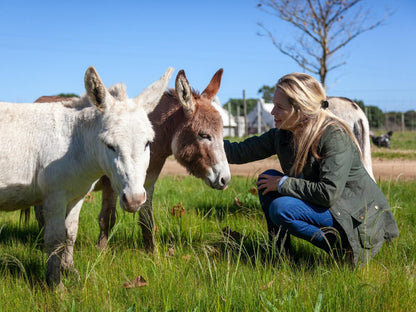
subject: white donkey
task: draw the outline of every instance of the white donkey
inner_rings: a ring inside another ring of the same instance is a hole
[[[150,156],[149,143],[154,139],[154,132],[147,115],[159,101],[166,88],[173,70],[169,68],[161,78],[134,99],[129,99],[126,94],[123,99],[113,97],[105,87],[95,69],[91,66],[85,73],[85,86],[87,95],[68,106],[61,103],[29,104],[5,103],[0,101],[0,144],[2,148],[0,156],[0,210],[11,211],[26,208],[31,205],[42,204],[45,224],[44,239],[46,250],[49,254],[46,275],[48,285],[62,287],[60,272],[62,258],[62,266],[72,263],[72,249],[77,234],[79,213],[84,198],[96,180],[105,174],[110,178],[112,186],[119,196],[121,208],[134,213],[146,201],[146,194],[143,186]],[[68,255],[62,253],[66,245],[70,246]]]
[[[372,168],[371,148],[369,123],[367,118],[363,110],[353,101],[347,98],[343,97],[328,97],[327,99],[329,103],[328,108],[331,112],[337,116],[345,121],[350,127],[352,131],[358,142],[361,149],[362,157],[363,164],[371,178],[375,180]]]

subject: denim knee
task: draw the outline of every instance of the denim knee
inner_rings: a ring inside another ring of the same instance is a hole
[[[259,175],[259,176],[265,174],[275,176],[284,176],[284,174],[277,170],[272,169],[268,169]],[[277,192],[270,192],[269,195],[263,195],[263,191],[261,189],[259,192],[258,190],[258,194],[261,202],[262,198],[262,197],[267,196],[275,198],[278,194],[274,194]],[[262,179],[258,177],[257,182],[258,182]]]
[[[290,204],[288,204],[288,201],[290,201],[291,197],[285,196],[284,196],[276,198],[270,205],[269,208],[269,214],[270,218],[274,224],[279,225],[279,226],[287,224],[291,222],[291,220],[289,212]]]
[[[262,209],[266,216],[266,219],[268,219],[269,211],[269,207],[272,201],[276,198],[280,196],[280,194],[276,191],[270,192],[265,195],[263,195],[263,190],[259,190],[258,193],[259,200],[261,205]],[[273,169],[269,169],[262,173],[262,174],[266,174],[276,176],[281,176],[285,175],[278,171]],[[257,181],[261,180],[259,177]]]

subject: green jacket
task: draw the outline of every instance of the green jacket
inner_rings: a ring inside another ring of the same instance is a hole
[[[318,159],[310,154],[302,173],[301,178],[290,177],[282,184],[280,193],[285,196],[292,196],[311,203],[329,208],[332,215],[344,230],[353,252],[355,265],[361,262],[365,263],[369,258],[374,256],[384,243],[399,235],[398,228],[392,212],[385,197],[377,185],[368,174],[361,161],[358,150],[349,136],[336,127],[330,126],[324,132],[317,147]],[[223,141],[229,164],[241,164],[266,158],[277,154],[283,171],[287,176],[294,160],[294,152],[292,144],[292,136],[289,131],[279,130],[274,128],[260,136],[251,137],[240,143],[232,143]]]

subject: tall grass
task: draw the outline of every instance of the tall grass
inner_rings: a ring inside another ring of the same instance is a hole
[[[79,233],[75,248],[75,265],[80,274],[71,273],[63,276],[65,291],[51,291],[44,285],[47,256],[42,252],[41,242],[34,219],[27,225],[19,225],[19,213],[0,213],[0,311],[414,311],[416,299],[416,209],[414,203],[416,181],[382,181],[380,184],[392,207],[400,229],[400,237],[382,249],[366,267],[354,268],[344,264],[338,264],[326,254],[309,244],[295,239],[296,262],[268,254],[266,226],[258,203],[248,191],[254,183],[254,178],[233,177],[228,189],[224,191],[211,190],[198,179],[188,177],[162,177],[157,184],[154,199],[156,231],[156,249],[152,255],[144,252],[136,216],[123,212],[118,208],[116,225],[106,250],[101,252],[97,247],[98,230],[97,219],[102,194],[94,193],[93,201],[85,203],[81,213]],[[149,283],[144,287],[124,288],[124,282],[130,282],[140,275]],[[233,231],[239,232],[245,238],[235,240],[222,234],[222,229],[228,226]],[[186,212],[180,217],[170,214],[171,208],[181,203]],[[239,198],[241,206],[234,204],[235,197]]]

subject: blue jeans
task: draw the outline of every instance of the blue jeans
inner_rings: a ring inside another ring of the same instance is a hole
[[[265,195],[259,190],[259,198],[267,223],[269,237],[271,240],[275,239],[277,243],[277,247],[281,250],[283,249],[290,252],[290,234],[308,241],[320,248],[329,251],[335,240],[336,236],[329,233],[334,232],[329,229],[334,227],[334,220],[331,214],[327,208],[315,205],[290,196],[282,196],[277,192],[270,192]],[[278,176],[283,176],[282,172],[271,169],[264,172],[263,174]],[[325,233],[327,228],[328,233]]]

